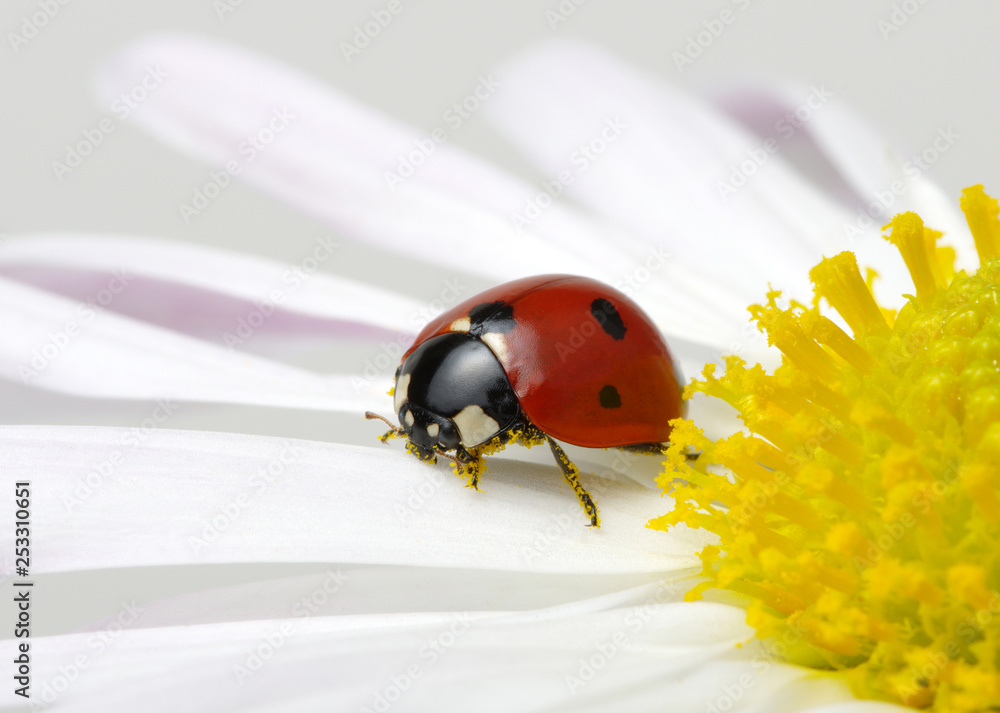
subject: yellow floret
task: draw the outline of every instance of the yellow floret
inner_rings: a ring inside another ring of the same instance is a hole
[[[955,271],[953,249],[936,245],[940,236],[913,213],[898,214],[885,228],[909,270],[914,289],[898,313],[878,305],[871,291],[873,272],[863,275],[851,252],[824,259],[809,274],[815,290],[812,303],[781,307],[775,290],[749,312],[782,356],[782,364],[771,374],[736,357],[727,357],[723,375],[712,364],[685,391],[720,398],[738,411],[748,431],[712,442],[692,422],[678,422],[660,483],[675,499],[675,509],[649,523],[662,530],[680,523],[716,532],[720,541],[701,552],[705,580],[688,595],[692,600],[711,588],[726,588],[751,599],[747,622],[791,659],[845,670],[858,695],[941,711],[967,712],[1000,708],[1000,372],[1000,224],[998,203],[977,186],[964,190],[961,201],[982,265],[974,275]],[[826,305],[839,315],[849,332],[822,313]],[[702,454],[695,462],[684,457],[691,449]]]

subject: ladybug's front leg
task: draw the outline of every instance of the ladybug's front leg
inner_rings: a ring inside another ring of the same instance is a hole
[[[600,527],[599,512],[598,507],[587,490],[580,482],[578,477],[579,471],[561,448],[552,438],[545,436],[566,481],[574,490],[586,514],[590,519],[590,526]]]
[[[460,446],[456,450],[456,455],[454,460],[456,475],[463,477],[467,480],[467,485],[475,490],[479,491],[478,483],[480,476],[486,471],[486,464],[484,459],[477,453],[473,453]]]

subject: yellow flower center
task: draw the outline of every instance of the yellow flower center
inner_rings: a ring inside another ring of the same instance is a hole
[[[687,399],[699,392],[724,400],[739,412],[745,431],[713,442],[689,421],[677,421],[662,485],[675,499],[675,510],[649,523],[660,530],[681,523],[715,532],[721,542],[700,552],[706,580],[687,596],[694,600],[711,588],[725,588],[749,598],[748,621],[762,638],[779,642],[801,662],[847,670],[856,694],[942,711],[976,711],[1000,706],[1000,381],[1000,222],[997,203],[977,185],[964,191],[961,201],[982,265],[976,274],[954,273],[954,250],[936,246],[940,233],[925,227],[916,213],[898,214],[887,227],[887,237],[901,252],[916,289],[897,314],[878,305],[853,255],[847,252],[825,259],[810,272],[815,294],[812,305],[777,306],[778,292],[749,311],[783,357],[773,374],[731,355],[722,376],[710,364],[685,392]],[[823,313],[821,300],[840,316],[840,324]],[[702,454],[691,463],[684,456],[691,448]]]

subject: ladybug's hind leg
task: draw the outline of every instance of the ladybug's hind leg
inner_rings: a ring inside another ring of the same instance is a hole
[[[666,454],[668,446],[664,444],[656,443],[643,443],[630,445],[620,446],[619,449],[627,452],[645,455],[649,455]]]
[[[598,507],[589,493],[578,479],[579,470],[570,460],[561,447],[551,438],[545,436],[547,441],[567,483],[573,488],[586,514],[590,519],[590,525],[596,527],[600,526]]]
[[[642,444],[629,445],[618,447],[622,451],[644,455],[666,455],[670,444],[654,443],[646,443]],[[688,452],[684,454],[688,461],[694,461],[699,457],[700,453],[696,452]]]

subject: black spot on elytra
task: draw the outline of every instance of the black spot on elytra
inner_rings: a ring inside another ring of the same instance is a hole
[[[617,408],[621,407],[621,398],[615,387],[611,385],[605,385],[601,390],[599,394],[600,405],[605,408]]]
[[[607,334],[616,340],[620,340],[624,338],[626,332],[626,328],[620,315],[616,308],[611,302],[604,298],[596,298],[591,305],[591,313]]]
[[[515,324],[513,317],[513,307],[501,301],[482,303],[473,307],[469,312],[470,326],[469,334],[480,336],[484,333],[491,332],[508,333],[514,328]]]

